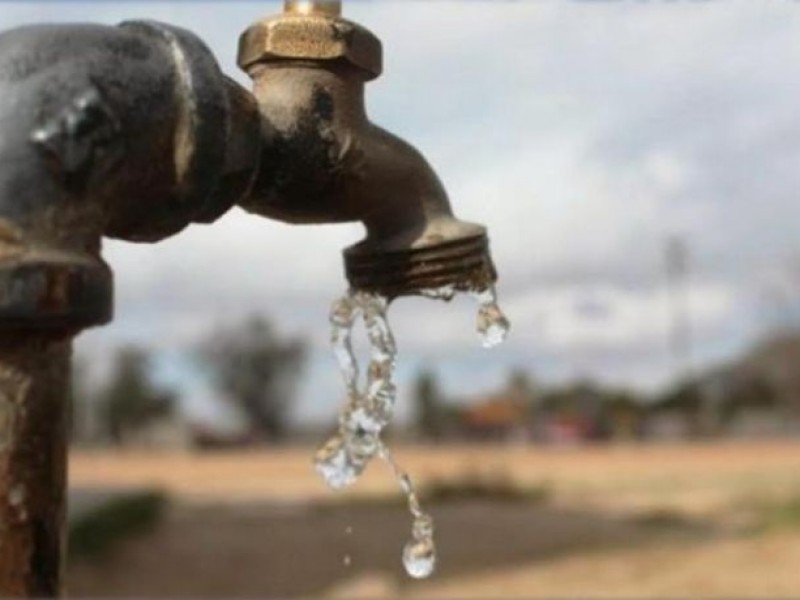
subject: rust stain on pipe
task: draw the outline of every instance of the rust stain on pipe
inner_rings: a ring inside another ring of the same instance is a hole
[[[54,597],[60,595],[60,583],[63,564],[63,533],[65,509],[66,455],[70,345],[69,338],[35,335],[0,339],[0,597]]]

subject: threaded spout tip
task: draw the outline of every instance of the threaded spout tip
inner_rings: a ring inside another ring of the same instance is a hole
[[[358,247],[351,247],[344,252],[346,276],[352,289],[377,293],[392,298],[411,295],[419,295],[429,291],[448,286],[457,291],[478,291],[486,289],[496,281],[497,274],[490,255],[488,240],[485,233],[468,238],[446,241],[424,248],[395,251],[364,250]]]

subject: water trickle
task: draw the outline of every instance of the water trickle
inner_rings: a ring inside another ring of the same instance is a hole
[[[432,517],[422,510],[415,488],[408,474],[401,468],[385,445],[381,445],[380,455],[390,466],[395,476],[407,498],[409,510],[413,517],[412,530],[412,538],[404,547],[402,557],[403,563],[407,573],[414,578],[424,578],[433,573],[436,562],[436,554],[433,536],[434,528]]]
[[[394,339],[386,319],[387,299],[376,295],[357,292],[347,295],[334,303],[331,313],[332,342],[348,393],[348,400],[340,415],[338,431],[317,451],[314,460],[318,472],[332,488],[341,489],[353,483],[379,451],[381,430],[389,423],[394,410],[395,387],[391,379],[396,351]],[[358,366],[352,351],[351,332],[357,316],[363,317],[370,345],[371,358],[367,371],[365,391],[360,391],[357,384]]]
[[[485,348],[491,348],[503,342],[508,334],[510,327],[510,323],[499,307],[497,301],[495,288],[491,287],[484,290],[472,293],[479,303],[479,307],[477,319],[477,330],[482,339],[482,343]]]
[[[381,432],[390,423],[394,410],[396,391],[393,378],[397,349],[387,318],[388,299],[376,294],[350,291],[347,295],[334,302],[330,313],[331,341],[347,391],[347,401],[340,414],[338,430],[314,453],[315,468],[331,488],[341,489],[355,482],[374,457],[378,456],[390,466],[408,501],[408,507],[413,519],[412,538],[403,549],[402,560],[408,574],[415,578],[425,578],[435,570],[436,558],[433,518],[423,511],[411,479],[399,465],[381,439]],[[485,347],[491,347],[503,341],[509,331],[509,323],[498,306],[494,287],[472,292],[479,302],[477,326]],[[366,372],[366,380],[362,391],[358,385],[359,368],[353,352],[351,337],[354,323],[360,317],[365,325],[370,348],[370,359]],[[422,296],[450,301],[457,293],[454,285],[422,291]]]
[[[455,286],[453,285],[448,285],[437,288],[432,288],[421,291],[421,295],[428,298],[449,301],[453,299],[456,293]]]

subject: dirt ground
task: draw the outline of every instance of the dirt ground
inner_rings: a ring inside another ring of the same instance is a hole
[[[125,543],[103,561],[72,564],[68,579],[72,596],[117,597],[286,597],[290,596],[483,598],[488,597],[705,597],[800,598],[800,527],[755,533],[748,528],[749,506],[783,498],[800,498],[800,443],[750,443],[697,445],[553,449],[489,446],[396,449],[398,458],[417,481],[490,474],[547,490],[549,500],[538,503],[468,501],[430,506],[436,521],[440,564],[436,575],[426,582],[409,582],[399,567],[399,554],[408,534],[409,518],[398,502],[366,503],[366,497],[391,498],[397,487],[387,471],[376,464],[351,493],[334,494],[320,483],[309,463],[310,448],[213,455],[73,454],[71,478],[76,487],[131,488],[156,487],[167,491],[174,501],[163,523],[153,532]]]

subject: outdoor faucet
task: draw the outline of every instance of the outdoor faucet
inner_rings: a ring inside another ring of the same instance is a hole
[[[366,227],[366,239],[344,251],[346,276],[352,289],[377,292],[391,298],[449,286],[462,291],[485,289],[497,278],[489,253],[485,227],[455,219],[444,186],[423,156],[411,145],[369,121],[365,110],[364,85],[382,73],[382,45],[368,29],[340,17],[341,3],[286,0],[283,14],[256,22],[241,36],[238,63],[252,77],[262,123],[261,167],[249,194],[239,202],[247,210],[270,218],[301,224],[361,221]]]
[[[265,217],[302,224],[362,221],[367,238],[344,251],[345,271],[351,290],[378,293],[390,299],[434,290],[485,291],[496,279],[484,227],[455,219],[442,183],[422,155],[409,144],[368,121],[364,104],[364,83],[382,74],[382,51],[379,39],[361,26],[341,18],[341,2],[289,1],[282,15],[255,23],[241,38],[239,64],[255,81],[254,95],[223,75],[207,46],[189,31],[161,23],[137,21],[115,27],[83,24],[37,25],[10,30],[0,35],[0,567],[0,597],[55,597],[61,593],[71,341],[82,329],[106,323],[112,317],[112,273],[100,255],[102,236],[151,243],[177,233],[192,223],[211,223],[236,204]]]

